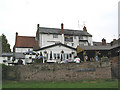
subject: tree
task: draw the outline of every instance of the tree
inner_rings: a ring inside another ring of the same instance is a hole
[[[11,52],[10,45],[8,42],[8,41],[5,35],[3,34],[1,35],[2,39],[2,53],[4,53],[7,52],[5,53]]]

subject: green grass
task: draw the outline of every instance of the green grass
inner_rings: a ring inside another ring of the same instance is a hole
[[[71,82],[64,81],[66,82],[49,82],[45,81],[47,82],[33,81],[18,82],[16,81],[3,81],[2,87],[5,88],[118,88],[118,81],[116,80],[85,80],[81,81]]]

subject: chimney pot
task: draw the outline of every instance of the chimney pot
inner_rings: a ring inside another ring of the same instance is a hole
[[[18,32],[16,32],[16,38],[18,36]]]
[[[18,35],[18,32],[16,32],[16,36],[15,45],[16,48],[17,39]]]
[[[113,39],[113,41],[116,41],[116,39]]]
[[[102,41],[102,45],[106,45],[106,39],[103,38]]]
[[[37,24],[37,29],[39,29],[39,24]]]
[[[83,30],[83,31],[87,31],[86,27],[84,25]]]

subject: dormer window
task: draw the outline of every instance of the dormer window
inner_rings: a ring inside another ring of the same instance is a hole
[[[58,38],[58,35],[54,34],[53,33],[53,38]]]

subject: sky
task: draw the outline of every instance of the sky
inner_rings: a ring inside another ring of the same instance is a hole
[[[18,32],[18,35],[23,36],[36,36],[37,24],[40,24],[41,27],[60,28],[61,28],[61,23],[63,23],[65,29],[69,29],[82,30],[84,24],[87,28],[87,32],[94,36],[92,37],[93,41],[96,41],[101,42],[101,41],[104,37],[108,43],[112,41],[114,38],[117,39],[118,39],[118,4],[119,0],[0,0],[0,34],[1,36],[3,32],[5,34],[11,46],[11,50],[12,49],[14,44],[15,44],[15,33]]]

